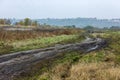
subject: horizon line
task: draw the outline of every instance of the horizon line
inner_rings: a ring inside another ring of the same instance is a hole
[[[106,20],[119,19],[120,19],[120,18],[104,18],[92,17],[70,17],[58,18],[49,17],[43,18],[32,18],[28,17],[20,18],[13,18],[15,17],[11,18],[13,17],[9,18],[4,18],[6,17],[2,18],[4,17],[0,17],[0,19],[23,19],[27,18],[32,19],[75,19],[79,18],[90,19],[94,19],[103,20],[101,19]]]

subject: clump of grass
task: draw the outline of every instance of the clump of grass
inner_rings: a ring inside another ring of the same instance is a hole
[[[68,63],[66,62],[75,63],[79,61],[79,59],[83,56],[79,55],[82,53],[80,51],[77,51],[73,52],[67,52],[63,53],[66,54],[62,56],[64,57],[61,57],[57,60],[53,62],[56,63],[58,64],[61,63]]]
[[[13,46],[9,45],[9,44],[2,41],[0,43],[0,54],[4,54],[10,52],[11,49],[13,49]]]
[[[104,60],[106,55],[101,51],[99,52],[92,52],[86,55],[85,55],[81,58],[81,62],[83,62],[83,61],[87,63],[94,62],[99,62]]]

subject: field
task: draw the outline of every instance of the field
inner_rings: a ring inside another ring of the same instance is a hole
[[[35,67],[32,68],[31,71],[23,73],[19,76],[13,79],[16,80],[120,80],[120,53],[120,32],[106,31],[108,32],[102,33],[94,33],[90,34],[90,36],[95,37],[99,37],[103,38],[107,40],[109,45],[106,47],[102,49],[94,51],[87,53],[87,54],[80,51],[74,51],[66,52],[62,55],[60,57],[56,57],[56,58],[43,64],[36,64]],[[0,42],[1,40],[0,47],[0,55],[16,52],[30,50],[54,46],[57,44],[63,44],[80,42],[86,38],[82,35],[84,31],[80,30],[60,30],[62,31],[53,32],[49,32],[33,31],[35,32],[27,31],[17,31],[12,32],[10,31],[1,31],[0,34]]]
[[[120,4],[120,0],[0,0],[0,80],[120,80]]]
[[[34,49],[40,48],[44,48],[50,46],[54,46],[55,44],[59,44],[59,43],[63,44],[71,42],[71,43],[76,41],[80,41],[76,39],[79,38],[79,34],[78,36],[77,33],[81,33],[83,31],[79,30],[63,29],[63,30],[47,31],[36,30],[30,31],[0,31],[0,55],[14,52],[29,50]]]

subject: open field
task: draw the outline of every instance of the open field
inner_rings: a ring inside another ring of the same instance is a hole
[[[19,76],[13,79],[16,80],[94,80],[118,80],[120,79],[119,75],[120,75],[120,50],[120,44],[119,46],[120,41],[119,32],[116,32],[108,31],[104,33],[95,33],[88,35],[94,37],[99,37],[105,39],[106,39],[109,44],[107,47],[100,50],[93,51],[86,54],[80,51],[71,51],[63,53],[64,54],[59,57],[57,57],[49,61],[46,61],[42,63],[44,64],[38,63],[33,67],[32,67],[30,71],[23,73]],[[0,55],[16,52],[36,49],[49,47],[57,45],[62,44],[74,43],[83,41],[86,38],[83,36],[83,32],[85,31],[72,29],[64,29],[66,30],[48,31],[23,31],[1,31],[0,34]]]
[[[120,79],[119,74],[120,76],[120,52],[119,37],[120,39],[118,32],[111,32],[109,33],[104,33],[104,35],[98,34],[102,36],[100,37],[108,38],[109,43],[108,47],[105,48],[101,50],[91,52],[88,54],[83,54],[82,52],[76,51],[72,52],[68,52],[63,56],[56,59],[54,59],[52,63],[50,62],[45,65],[41,68],[38,67],[38,68],[32,70],[28,73],[23,74],[15,79],[16,80],[93,80],[91,79],[98,80],[118,80]],[[36,65],[37,66],[40,64]],[[95,35],[94,33],[93,35]]]
[[[120,80],[120,0],[0,0],[0,80]]]

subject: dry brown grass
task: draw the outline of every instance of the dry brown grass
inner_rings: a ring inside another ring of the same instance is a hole
[[[73,65],[71,69],[70,70],[70,75],[71,73],[70,77],[69,77],[65,80],[119,80],[120,78],[119,74],[120,76],[120,67],[117,67],[113,64],[115,63],[86,63],[88,64],[84,63],[78,63],[80,64]]]
[[[69,76],[70,63],[65,63],[67,64],[60,64],[53,69],[50,73],[52,73],[51,76],[51,80],[61,80],[68,76]]]
[[[84,63],[80,63],[73,65],[72,64],[71,68],[69,63],[65,64],[60,64],[55,67],[50,71],[47,73],[45,73],[38,78],[38,80],[42,80],[42,79],[44,75],[44,79],[49,80],[120,80],[120,66],[116,66],[113,62],[109,63],[102,62],[98,63],[86,63],[82,62]]]
[[[50,37],[56,35],[61,35],[66,34],[67,35],[79,33],[81,32],[80,28],[79,30],[75,29],[71,30],[73,29],[61,29],[59,30],[55,30],[51,31],[47,30],[40,30],[26,31],[8,31],[0,30],[0,41],[12,41],[17,40],[32,39],[38,37]]]

